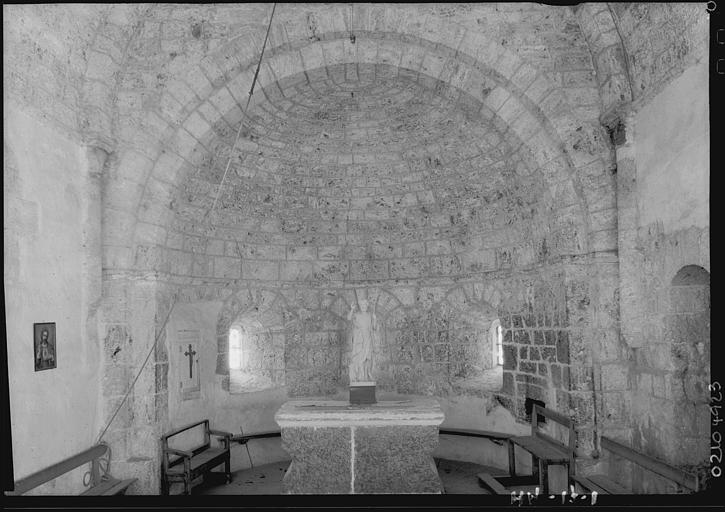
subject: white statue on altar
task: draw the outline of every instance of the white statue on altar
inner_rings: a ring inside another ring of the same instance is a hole
[[[350,383],[369,382],[373,381],[373,362],[375,349],[378,339],[378,328],[376,316],[374,311],[368,312],[368,302],[366,299],[358,300],[360,309],[355,313],[355,303],[352,304],[347,319],[352,321],[351,332],[351,343],[352,347],[349,368],[349,377]]]

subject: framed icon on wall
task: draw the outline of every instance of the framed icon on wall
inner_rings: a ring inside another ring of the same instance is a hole
[[[39,371],[56,368],[57,364],[56,337],[56,323],[34,323],[34,359],[35,371]]]

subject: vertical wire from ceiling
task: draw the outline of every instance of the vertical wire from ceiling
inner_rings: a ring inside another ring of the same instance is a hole
[[[350,224],[350,209],[352,206],[352,202],[350,202],[347,210],[345,221],[345,243],[342,249],[344,255],[348,254],[350,244],[349,240]],[[356,40],[354,33],[353,23],[354,19],[354,3],[350,3],[350,15],[349,36],[351,44],[355,44]],[[343,111],[341,119],[342,129],[343,135],[345,132],[346,120],[347,114]],[[343,288],[346,288],[348,273],[344,273],[342,278]],[[354,97],[354,92],[350,94]]]
[[[230,166],[237,143],[239,139],[249,105],[252,97],[266,47],[276,7],[276,3],[274,3],[270,16],[262,48],[251,86],[243,113],[230,153],[222,179],[217,189],[217,192],[211,208],[207,214],[211,223],[211,215],[213,212],[217,203]]]
[[[97,443],[100,443],[106,433],[132,390],[155,349],[158,342],[164,330],[179,297],[175,297],[173,302],[158,333],[156,335],[148,353],[131,384],[97,439]],[[267,42],[276,6],[275,2],[271,13],[262,49],[243,114],[246,114],[254,89],[260,68]],[[216,204],[230,165],[234,150],[238,141],[243,123],[243,116],[233,144],[223,177],[216,194],[215,200],[210,210],[207,215],[212,213]]]
[[[351,43],[354,44],[356,41],[356,37],[354,33],[353,25],[354,7],[354,3],[350,3],[350,31],[349,35]]]
[[[610,13],[616,31],[618,35],[623,52],[624,67],[630,92],[630,101],[635,101],[635,89],[633,85],[632,75],[630,70],[629,53],[623,36],[620,27],[620,21],[616,12],[611,6],[609,2],[605,2],[605,4]]]

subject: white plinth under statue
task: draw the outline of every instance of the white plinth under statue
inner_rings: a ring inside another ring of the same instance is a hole
[[[444,415],[437,401],[433,399],[380,402],[363,406],[357,406],[341,401],[298,400],[285,403],[274,416],[281,429],[283,448],[291,455],[291,463],[283,479],[283,491],[288,494],[355,494],[378,493],[442,493],[442,486],[432,455],[438,444],[439,426],[444,421]]]

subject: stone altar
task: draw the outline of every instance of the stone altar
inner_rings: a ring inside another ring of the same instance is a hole
[[[291,455],[291,463],[283,479],[283,490],[287,494],[441,493],[443,488],[432,455],[438,443],[439,427],[445,416],[435,399],[416,399],[400,401],[386,401],[359,407],[342,401],[302,400],[286,402],[274,416],[281,429],[282,446]]]

